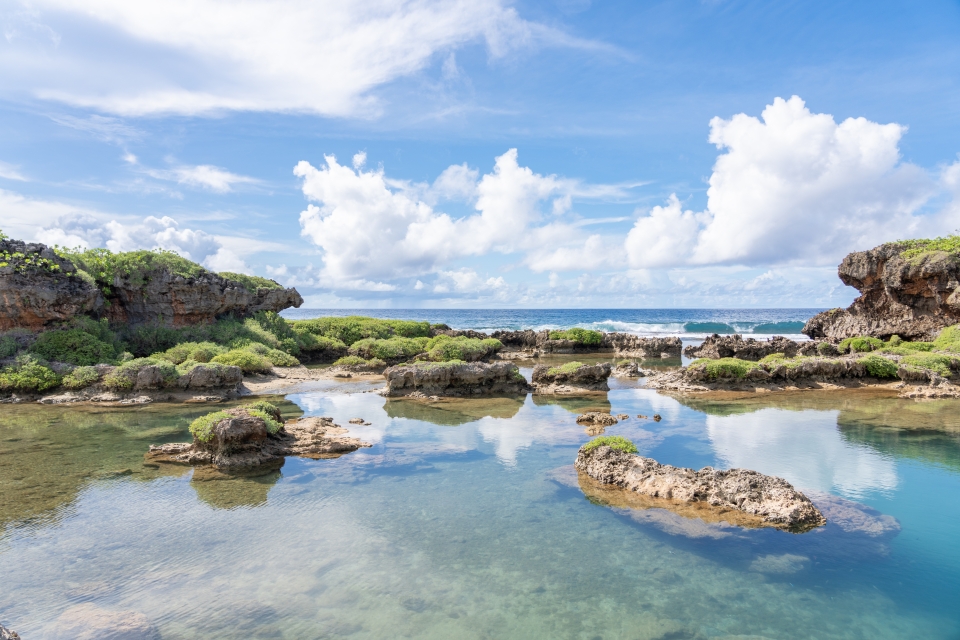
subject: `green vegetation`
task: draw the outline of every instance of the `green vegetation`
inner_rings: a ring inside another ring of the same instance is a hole
[[[20,346],[14,336],[10,335],[0,335],[0,358],[6,358],[14,356],[19,350]]]
[[[742,360],[734,358],[708,359],[702,358],[691,363],[689,367],[702,366],[709,380],[724,378],[744,378],[750,371],[762,368],[760,363]]]
[[[271,367],[271,363],[264,357],[251,351],[243,349],[235,349],[219,355],[211,359],[211,362],[231,366],[237,366],[245,373],[266,373],[270,371]]]
[[[758,363],[769,370],[780,365],[787,367],[789,369],[794,369],[801,365],[804,361],[809,359],[802,356],[798,356],[790,358],[786,357],[784,353],[774,353],[763,357]]]
[[[960,325],[953,325],[942,330],[933,343],[933,349],[939,351],[944,351],[960,353]]]
[[[858,359],[858,362],[862,363],[870,376],[878,378],[896,378],[898,366],[896,362],[875,354]]]
[[[425,346],[428,359],[432,361],[446,361],[455,360],[476,361],[491,356],[504,347],[500,341],[492,338],[484,339],[470,338],[462,336],[452,337],[441,334],[431,339]]]
[[[281,285],[274,281],[266,278],[231,272],[221,272],[217,274],[226,279],[240,284],[243,288],[252,293],[256,293],[258,289],[283,289]]]
[[[10,267],[14,273],[23,274],[28,272],[41,270],[50,273],[57,273],[61,272],[61,267],[56,261],[43,257],[38,253],[11,252],[6,250],[0,250],[0,269]]]
[[[608,446],[612,449],[630,454],[635,454],[639,451],[633,442],[621,436],[600,436],[590,441],[582,446],[581,450],[585,452],[590,451],[601,446]]]
[[[940,252],[946,253],[955,258],[960,258],[960,235],[951,235],[944,237],[939,237],[932,239],[915,239],[899,241],[892,243],[902,248],[901,257],[911,261],[919,261],[931,253]]]
[[[62,380],[59,375],[35,357],[31,355],[22,355],[17,358],[14,364],[0,370],[0,391],[8,392],[12,391],[25,392],[42,392],[59,386]]]
[[[573,361],[557,367],[552,367],[547,370],[547,375],[552,376],[571,374],[577,371],[581,367],[583,366],[583,363],[577,361]]]
[[[168,361],[157,358],[136,358],[120,365],[103,379],[103,384],[106,388],[116,391],[127,391],[134,387],[141,369],[150,366],[156,366],[161,376],[161,386],[170,386],[178,379],[179,373],[174,365]]]
[[[206,341],[204,342],[187,342],[179,344],[171,348],[164,352],[154,354],[154,357],[166,360],[176,365],[178,365],[186,361],[191,360],[197,363],[205,363],[209,362],[216,356],[226,352],[226,348],[211,342]]]
[[[387,361],[391,360],[408,359],[424,352],[429,341],[427,337],[414,338],[394,337],[386,339],[367,338],[354,342],[349,350],[351,355],[355,355],[367,359],[376,358]]]
[[[440,368],[451,367],[459,365],[468,364],[464,361],[460,360],[449,360],[451,361],[435,362],[431,362],[419,361],[413,364],[419,368],[425,370],[431,370]]]
[[[842,340],[838,346],[838,351],[842,353],[869,352],[881,349],[885,346],[883,341],[869,336],[861,336]]]
[[[198,418],[191,422],[189,429],[195,440],[202,443],[210,441],[213,436],[213,428],[221,421],[233,417],[225,411],[217,411]]]
[[[144,250],[115,253],[107,249],[99,248],[84,250],[70,250],[57,248],[59,255],[70,260],[79,269],[93,277],[97,285],[105,295],[109,295],[116,279],[120,279],[135,287],[145,286],[152,274],[162,271],[187,278],[196,277],[208,272],[202,266],[178,255],[176,252],[164,250]]]
[[[386,339],[393,337],[412,338],[424,338],[430,336],[430,323],[412,321],[379,319],[360,316],[347,316],[345,317],[329,317],[306,320],[292,321],[292,328],[295,333],[308,333],[315,336],[321,336],[338,341],[348,347],[361,340],[369,338]]]
[[[931,370],[937,372],[940,376],[949,377],[953,369],[960,365],[960,361],[955,357],[947,355],[931,353],[916,353],[903,357],[901,362],[905,365]]]
[[[71,390],[80,389],[94,384],[99,381],[99,376],[95,367],[91,366],[81,366],[74,369],[65,375],[62,380],[62,386]]]
[[[47,360],[67,363],[80,366],[87,366],[99,363],[109,363],[114,361],[117,355],[114,346],[104,342],[81,329],[72,329],[48,331],[40,334],[30,348],[32,352]]]
[[[254,405],[246,408],[247,412],[251,415],[260,418],[264,421],[268,433],[273,434],[277,433],[283,424],[276,419],[276,407],[273,412],[258,408]]]
[[[588,346],[598,346],[602,344],[603,336],[601,332],[575,327],[564,331],[551,331],[548,337],[552,340],[569,340],[581,345]]]
[[[350,355],[352,356],[345,356],[340,358],[333,363],[334,366],[344,366],[367,367],[373,369],[383,367],[385,367],[387,363],[381,359],[373,358],[368,360],[360,357]]]

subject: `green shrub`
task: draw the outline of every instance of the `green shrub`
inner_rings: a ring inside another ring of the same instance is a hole
[[[884,342],[874,337],[864,336],[843,339],[838,346],[839,353],[857,353],[870,352],[884,348]]]
[[[901,362],[906,365],[932,370],[945,377],[950,377],[952,368],[956,366],[958,362],[957,358],[951,357],[946,355],[931,353],[914,353],[903,357]]]
[[[14,356],[20,349],[18,342],[13,336],[8,335],[0,336],[0,358],[6,358]]]
[[[225,279],[235,282],[248,291],[252,293],[256,293],[258,289],[279,289],[283,288],[280,284],[272,280],[266,278],[231,272],[220,272],[218,275]]]
[[[252,408],[248,408],[247,411],[250,415],[260,418],[264,421],[267,431],[272,434],[277,433],[282,426],[282,423],[278,422],[272,414],[260,409]]]
[[[155,366],[159,368],[161,374],[163,386],[171,386],[179,377],[179,373],[176,367],[171,362],[157,358],[136,358],[120,365],[104,377],[103,385],[111,390],[124,391],[132,389],[139,371],[146,366]]]
[[[248,350],[242,349],[235,349],[214,357],[210,362],[231,366],[237,366],[245,373],[265,373],[271,370],[270,362],[265,358]]]
[[[364,366],[372,369],[376,368],[385,367],[387,363],[381,359],[373,358],[368,360],[357,356],[345,356],[340,358],[333,363],[334,366]]]
[[[698,359],[691,363],[688,367],[703,366],[708,378],[712,380],[724,378],[744,378],[750,371],[761,368],[760,363],[756,362],[742,360],[735,358],[722,358],[720,359]]]
[[[60,385],[62,378],[55,372],[43,364],[36,358],[30,355],[18,356],[14,365],[3,368],[0,372],[0,391],[42,392]]]
[[[209,362],[213,358],[218,355],[225,353],[227,349],[211,342],[187,342],[176,345],[164,352],[153,355],[153,357],[165,360],[177,365],[189,360],[201,363]]]
[[[560,366],[548,368],[547,375],[554,376],[565,374],[571,374],[578,370],[584,364],[577,361],[573,361]]]
[[[590,441],[582,446],[581,450],[585,452],[589,451],[601,446],[608,446],[615,450],[630,454],[637,454],[638,450],[634,443],[622,436],[600,436]]]
[[[960,324],[944,328],[933,342],[933,349],[939,351],[943,351],[960,352]]]
[[[898,335],[894,334],[890,338],[886,343],[891,347],[897,347],[901,345],[903,341]]]
[[[897,377],[897,363],[881,356],[877,355],[871,355],[858,359],[858,362],[862,363],[870,376],[878,378],[893,378]]]
[[[221,410],[201,416],[190,423],[189,430],[197,442],[207,442],[212,439],[214,426],[221,421],[232,417],[229,413]]]
[[[927,255],[934,252],[944,252],[952,255],[956,257],[960,256],[960,236],[956,235],[945,236],[932,239],[915,239],[898,241],[892,244],[897,245],[903,248],[901,255],[905,260],[916,261],[921,260]]]
[[[304,332],[337,340],[348,346],[365,338],[384,339],[394,337],[415,338],[430,337],[430,323],[412,321],[379,319],[361,316],[347,316],[345,317],[328,317],[296,321],[292,323],[294,331],[298,333]]]
[[[63,377],[62,381],[62,385],[69,389],[80,389],[94,384],[98,382],[99,376],[95,367],[91,366],[81,366],[74,369]]]
[[[281,366],[285,367],[296,366],[300,364],[298,359],[281,350],[271,348],[260,343],[251,343],[242,348],[256,354],[266,359],[274,366]]]
[[[452,337],[441,334],[429,340],[425,346],[428,359],[434,361],[462,360],[471,361],[488,357],[499,351],[503,346],[499,340],[470,338],[462,336]]]
[[[47,331],[39,334],[35,342],[31,345],[30,350],[45,359],[81,366],[112,362],[116,356],[116,351],[112,345],[102,341],[80,329],[75,328],[71,329]]]
[[[585,346],[598,346],[602,344],[603,336],[601,332],[576,327],[563,331],[551,331],[548,337],[552,340],[570,340]]]
[[[366,359],[377,358],[386,361],[390,360],[407,359],[424,352],[429,338],[411,338],[395,337],[386,339],[365,338],[354,343],[349,349],[350,354],[359,356]]]
[[[60,255],[72,261],[76,267],[92,276],[105,295],[110,295],[116,279],[122,280],[132,287],[142,287],[153,277],[162,271],[188,278],[196,277],[207,272],[202,266],[180,256],[176,252],[165,250],[144,250],[116,253],[102,247],[83,251],[59,250]]]

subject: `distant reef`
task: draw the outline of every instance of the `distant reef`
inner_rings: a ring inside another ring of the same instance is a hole
[[[846,284],[859,290],[861,294],[848,309],[833,309],[816,315],[806,323],[803,333],[814,339],[823,338],[835,340],[857,336],[870,336],[886,340],[895,335],[906,340],[932,341],[944,327],[960,323],[960,236],[950,236],[945,238],[910,240],[887,243],[867,251],[852,253],[845,257],[838,269],[840,279]]]
[[[233,273],[214,273],[170,251],[139,251],[116,253],[103,249],[68,251],[6,238],[0,234],[0,331],[18,328],[34,331],[84,315],[100,318],[130,326],[151,325],[178,327],[210,323],[223,316],[247,317],[259,311],[276,311],[302,305],[303,299],[295,289],[283,287],[273,280]]]

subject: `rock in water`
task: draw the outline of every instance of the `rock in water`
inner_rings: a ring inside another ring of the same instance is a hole
[[[722,336],[718,334],[713,334],[705,339],[700,346],[691,345],[684,349],[684,355],[690,358],[705,358],[716,359],[732,357],[743,360],[758,361],[768,355],[779,353],[783,354],[787,357],[793,357],[797,355],[801,345],[796,342],[780,336],[776,336],[768,340],[759,341],[753,338],[744,339],[740,334]]]
[[[141,613],[133,611],[118,611],[104,609],[91,603],[84,603],[68,608],[58,619],[54,638],[68,640],[160,640],[161,636],[157,628]]]
[[[508,362],[480,363],[444,362],[439,363],[420,363],[399,365],[388,368],[383,372],[387,385],[381,394],[388,397],[410,396],[414,397],[439,396],[465,397],[487,395],[518,395],[527,393],[530,387],[516,365]]]
[[[698,471],[661,464],[652,459],[618,450],[604,444],[589,449],[589,443],[580,448],[575,465],[576,469],[600,483],[617,486],[644,495],[679,502],[703,502],[720,509],[733,509],[757,516],[768,526],[796,532],[806,531],[825,524],[826,519],[808,498],[783,479],[744,469],[720,470],[706,467]]]
[[[275,467],[281,464],[285,456],[317,458],[335,457],[371,445],[355,438],[343,437],[347,430],[333,423],[332,418],[305,418],[284,424],[273,433],[263,418],[253,414],[245,406],[213,414],[220,418],[210,426],[210,435],[203,437],[195,435],[193,443],[173,443],[151,446],[145,457],[146,462],[212,466],[219,470],[234,473],[250,473],[262,468]],[[271,416],[279,423],[280,417],[278,412]]]
[[[893,335],[909,340],[933,340],[941,329],[960,322],[960,257],[944,251],[918,251],[912,244],[922,247],[922,240],[909,243],[887,243],[871,250],[848,254],[839,266],[838,273],[844,284],[855,287],[862,293],[847,310],[835,309],[818,314],[806,322],[803,333],[813,338],[839,339],[863,335],[886,339]],[[916,255],[901,255],[911,249]]]
[[[601,412],[588,412],[578,416],[576,422],[583,425],[606,426],[611,426],[618,423],[618,419],[610,414]]]
[[[537,365],[534,369],[532,378],[536,394],[555,394],[576,393],[582,391],[609,391],[607,380],[611,374],[612,368],[611,363],[603,363],[595,365],[588,365],[575,362],[559,367],[551,367],[547,365]]]

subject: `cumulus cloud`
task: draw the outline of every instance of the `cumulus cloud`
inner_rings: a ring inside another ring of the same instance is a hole
[[[739,114],[728,120],[714,118],[710,124],[710,141],[726,152],[719,156],[709,181],[707,209],[701,213],[682,211],[675,198],[637,221],[625,244],[632,266],[667,266],[673,264],[770,264],[802,259],[806,262],[834,263],[848,251],[929,230],[931,218],[918,215],[919,210],[935,191],[935,184],[923,169],[901,161],[898,144],[906,129],[898,124],[880,124],[861,118],[849,118],[838,124],[831,115],[812,113],[798,96],[785,100],[778,98],[764,109],[760,118]]]
[[[452,292],[465,293],[472,293],[487,292],[505,288],[507,285],[503,277],[495,277],[482,278],[475,270],[467,268],[456,270],[440,271],[434,289],[434,293],[448,293]]]
[[[20,90],[39,97],[120,114],[182,113],[195,114],[221,110],[299,111],[341,116],[376,111],[369,90],[426,67],[434,58],[471,42],[485,42],[491,55],[499,58],[515,48],[546,45],[601,50],[613,48],[574,38],[555,29],[522,19],[506,0],[360,0],[346,3],[338,0],[252,0],[227,6],[218,0],[168,0],[162,3],[131,2],[123,0],[20,0],[31,11],[33,27],[47,29],[53,35],[45,45],[13,39],[0,52],[0,63],[7,91]],[[103,56],[103,49],[118,53]],[[88,40],[94,32],[98,42]]]
[[[302,160],[293,172],[302,179],[305,197],[320,204],[311,204],[300,215],[302,234],[323,250],[323,277],[334,283],[366,278],[376,280],[419,275],[436,271],[455,259],[494,252],[511,253],[539,245],[545,237],[580,238],[573,227],[551,223],[537,226],[547,214],[544,207],[555,214],[565,212],[570,206],[570,194],[579,188],[579,183],[550,176],[544,176],[518,164],[517,149],[512,149],[495,159],[494,170],[477,180],[478,173],[464,165],[455,165],[445,170],[431,188],[395,182],[386,178],[382,169],[373,170],[355,169],[339,164],[334,156],[325,156],[325,165],[318,169]],[[434,189],[472,201],[477,213],[458,218],[436,211],[424,193]]]

